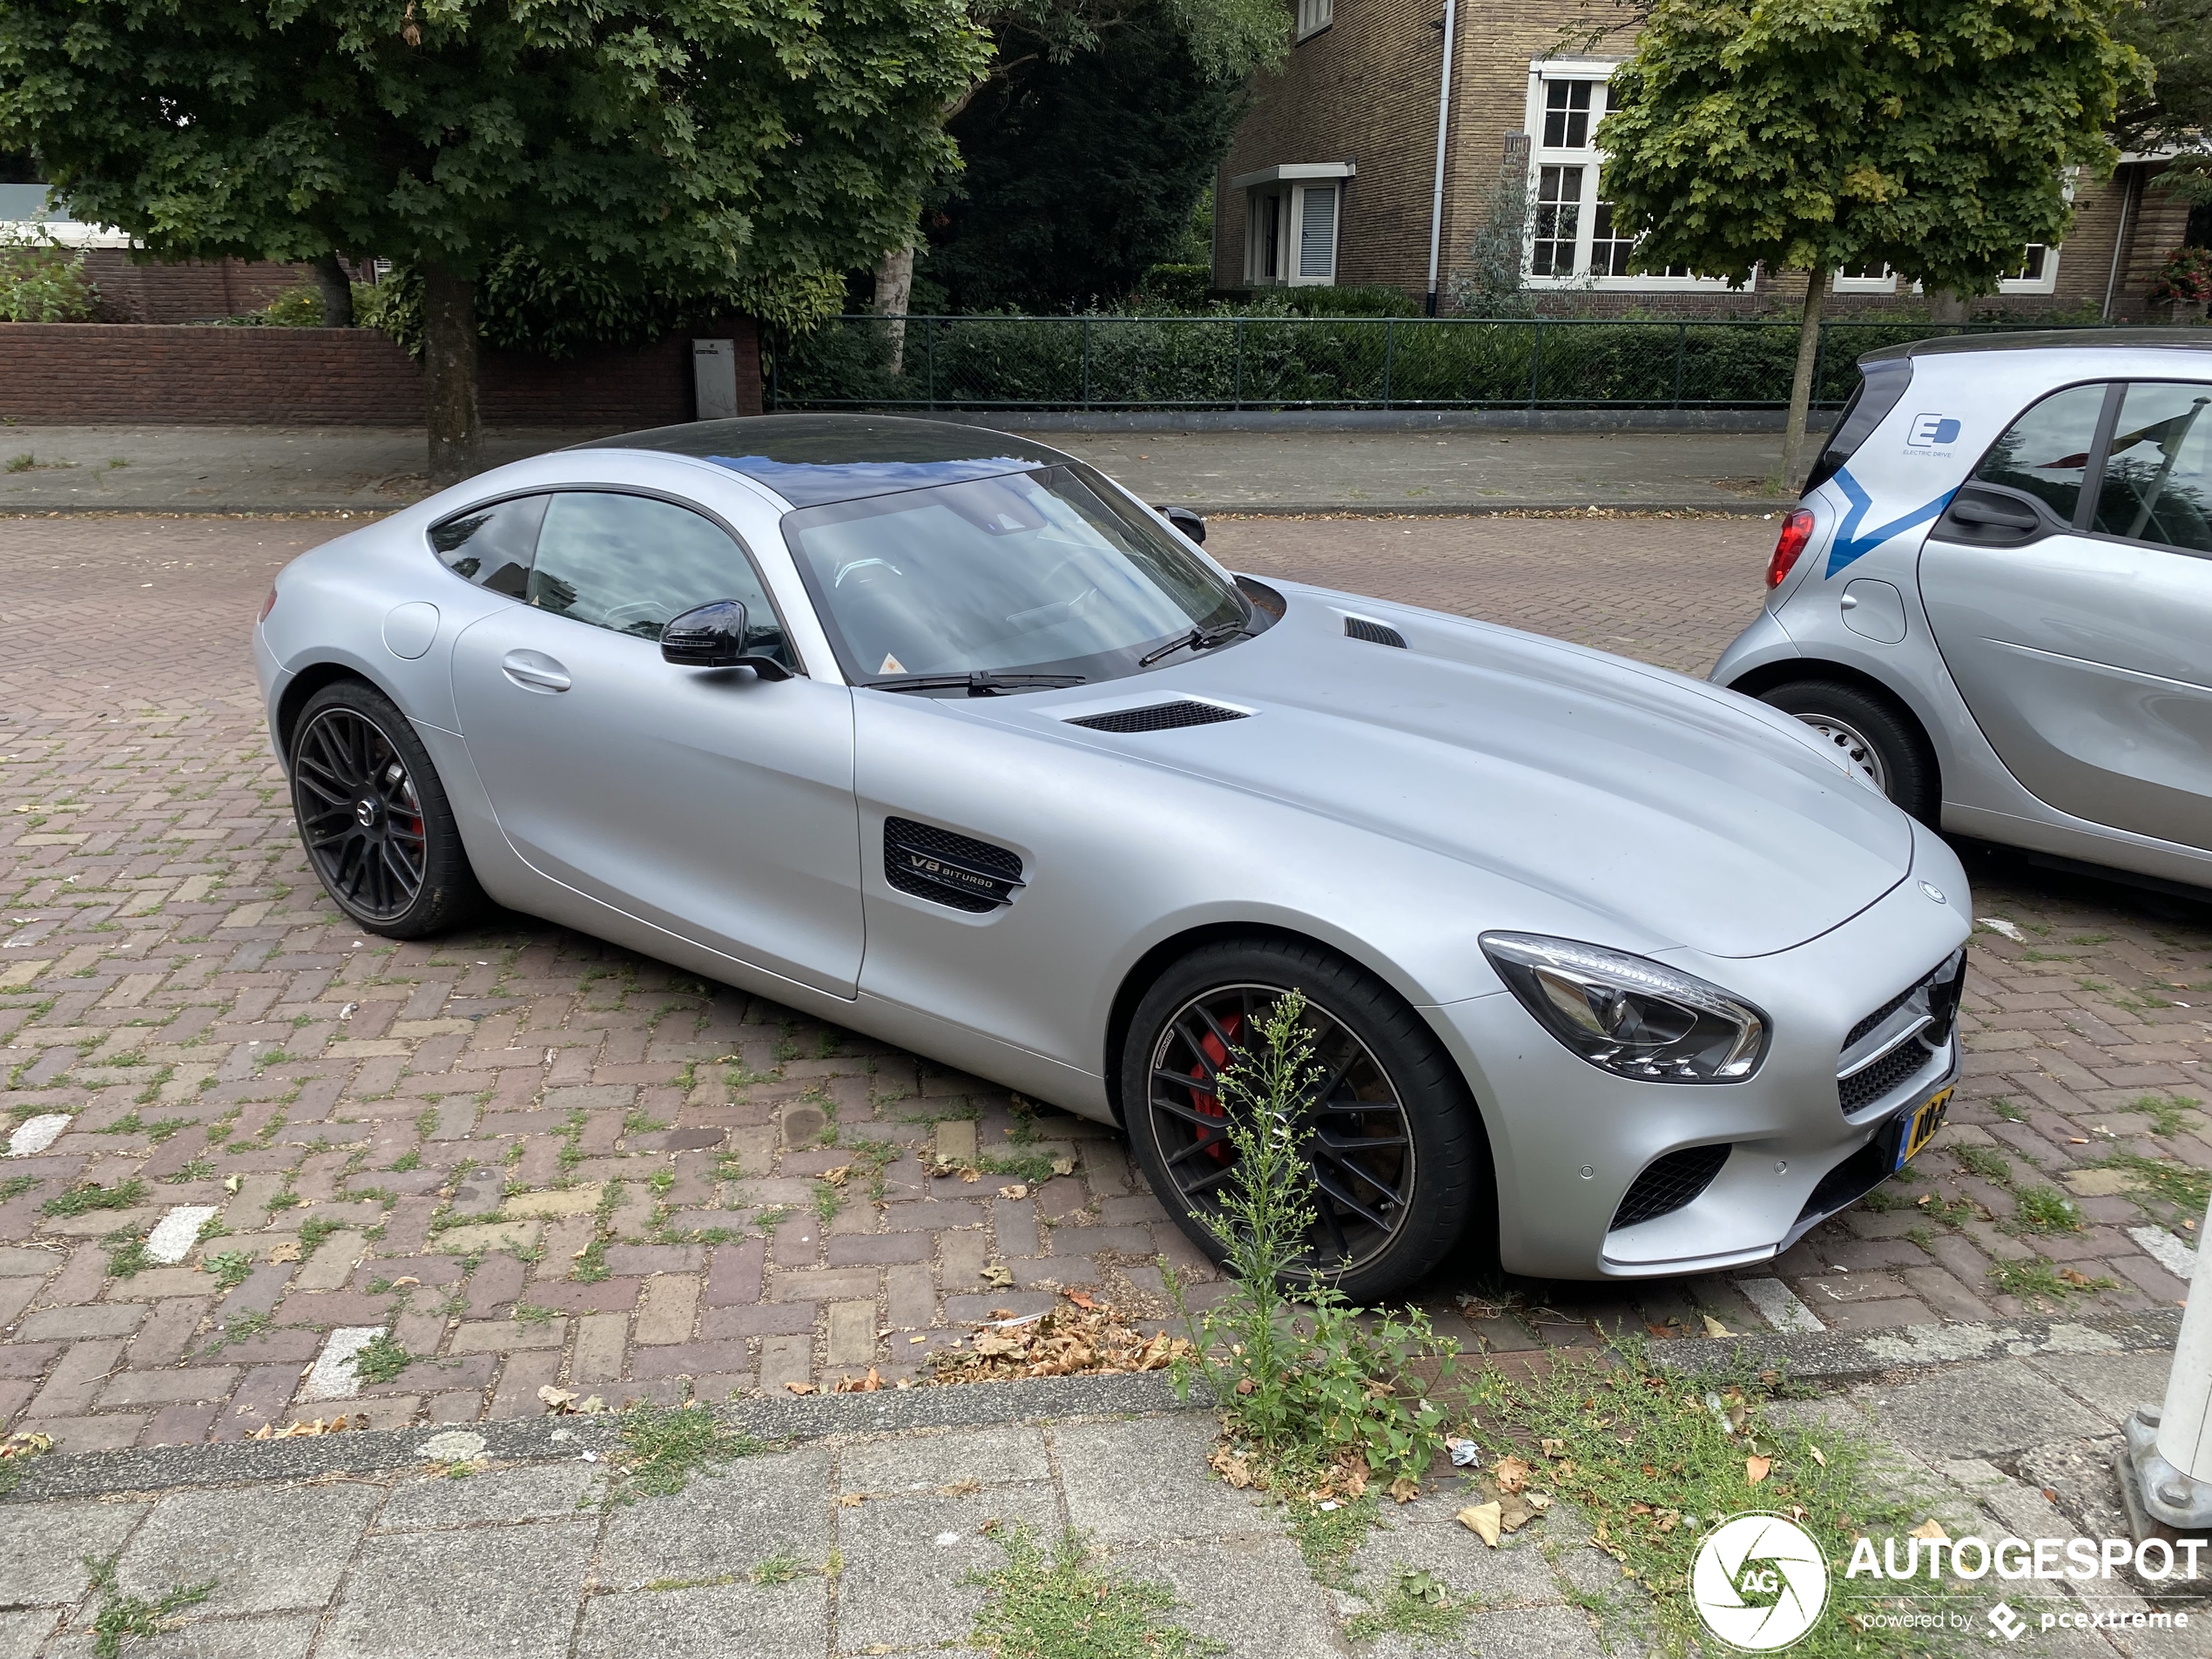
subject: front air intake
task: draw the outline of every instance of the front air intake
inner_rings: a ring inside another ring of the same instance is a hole
[[[1191,699],[1180,700],[1069,718],[1068,724],[1100,731],[1119,733],[1143,733],[1246,718],[1246,711]]]
[[[1015,853],[986,842],[903,818],[888,817],[884,824],[885,879],[895,891],[973,914],[982,914],[1011,903],[1015,891],[1023,887],[1022,860]]]
[[[1657,1158],[1639,1175],[1620,1203],[1610,1226],[1615,1230],[1637,1224],[1686,1207],[1706,1190],[1728,1159],[1732,1147],[1723,1143],[1679,1150]]]
[[[1345,620],[1345,632],[1350,637],[1402,650],[1406,648],[1406,640],[1398,630],[1383,624],[1361,617],[1347,617]]]

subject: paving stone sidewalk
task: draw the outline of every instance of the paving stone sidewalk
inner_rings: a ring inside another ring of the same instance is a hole
[[[91,1587],[86,1562],[113,1561],[117,1594],[152,1599],[177,1587],[210,1587],[168,1635],[127,1644],[125,1656],[168,1659],[610,1659],[927,1654],[966,1646],[984,1592],[970,1578],[1002,1565],[1001,1539],[1020,1526],[1049,1541],[1075,1528],[1105,1572],[1166,1584],[1179,1606],[1166,1616],[1241,1659],[1476,1653],[1488,1659],[1595,1659],[1649,1651],[1649,1597],[1590,1538],[1590,1523],[1565,1503],[1491,1550],[1453,1519],[1460,1481],[1444,1479],[1420,1502],[1393,1506],[1352,1559],[1349,1591],[1317,1583],[1275,1507],[1213,1479],[1203,1461],[1217,1426],[1205,1413],[1175,1412],[805,1440],[695,1478],[681,1494],[604,1507],[607,1463],[578,1453],[590,1433],[551,1429],[543,1459],[481,1461],[481,1435],[415,1430],[414,1471],[252,1480],[0,1506],[0,1657],[77,1659],[92,1650],[88,1628],[109,1598]],[[2126,1409],[2163,1389],[2164,1355],[2043,1341],[2027,1356],[1906,1373],[1777,1409],[1870,1439],[1885,1459],[1885,1480],[1955,1537],[2123,1535],[2110,1459]],[[2000,1595],[2027,1617],[2031,1633],[2006,1650],[2039,1659],[2179,1659],[2204,1652],[2201,1630],[2041,1631],[2044,1612],[2129,1614],[2153,1607],[2212,1617],[2200,1587],[2167,1585],[2154,1605],[2127,1581],[1975,1585],[1954,1603],[1977,1637]],[[1351,1624],[1406,1567],[1426,1570],[1471,1616],[1453,1638],[1360,1638]]]
[[[0,523],[0,1424],[51,1433],[68,1449],[232,1440],[269,1424],[339,1411],[382,1427],[534,1415],[541,1386],[667,1400],[831,1386],[873,1368],[894,1383],[994,1310],[1035,1311],[1066,1285],[1095,1285],[1140,1318],[1161,1319],[1163,1261],[1204,1282],[1204,1265],[1132,1174],[1116,1135],[763,1002],[520,916],[436,943],[397,945],[347,927],[307,873],[251,690],[246,631],[273,570],[342,523],[121,519]],[[1741,1274],[1627,1285],[1489,1285],[1449,1271],[1423,1295],[1453,1335],[1494,1352],[1595,1343],[1600,1330],[1858,1329],[2012,1316],[2037,1306],[2168,1308],[2186,1292],[2189,1183],[2211,1165],[2211,919],[2204,907],[1977,858],[1978,913],[2005,925],[1981,936],[1964,1022],[1971,1058],[1958,1109],[1918,1183],[1822,1227],[1776,1264]],[[1548,631],[1689,671],[1708,663],[1755,603],[1769,528],[1698,520],[1224,523],[1216,545],[1240,567],[1379,592]],[[367,1385],[345,1358],[383,1332],[413,1361]]]

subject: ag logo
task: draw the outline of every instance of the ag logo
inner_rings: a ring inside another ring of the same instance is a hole
[[[1909,447],[1938,448],[1950,445],[1957,439],[1962,428],[1962,421],[1929,412],[1914,416],[1906,441]]]
[[[1787,1648],[1803,1637],[1818,1620],[1828,1597],[1829,1570],[1821,1548],[1805,1530],[1782,1516],[1751,1513],[1732,1518],[1715,1528],[1703,1541],[1692,1568],[1689,1585],[1692,1602],[1710,1634],[1724,1644],[1747,1652],[1767,1653]]]

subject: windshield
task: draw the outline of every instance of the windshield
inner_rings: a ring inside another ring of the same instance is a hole
[[[1162,527],[1116,507],[1066,464],[798,510],[783,520],[786,536],[849,680],[874,685],[912,676],[981,676],[974,689],[1014,690],[988,678],[1028,674],[1069,683],[1113,678],[1136,671],[1166,645],[1165,660],[1178,660],[1172,641],[1198,651],[1223,643],[1251,620],[1244,597],[1210,564]]]

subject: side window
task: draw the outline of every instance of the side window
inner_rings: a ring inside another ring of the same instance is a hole
[[[1973,475],[1977,481],[2009,487],[2042,499],[2062,523],[2074,523],[2107,393],[2105,384],[2072,387],[2048,396],[2027,409],[1998,441]]]
[[[725,598],[738,600],[748,607],[748,649],[797,667],[769,598],[745,554],[728,534],[699,514],[659,500],[613,493],[561,492],[550,498],[529,575],[527,598],[531,604],[600,627],[657,641],[668,620],[699,605]]]
[[[428,534],[432,546],[447,565],[458,575],[491,590],[518,599],[525,597],[533,547],[548,500],[541,496],[502,502],[448,519],[433,527]]]
[[[2104,466],[2092,528],[2096,532],[2203,553],[2212,553],[2212,476],[2207,476],[2212,467],[2212,384],[2144,381],[2128,387]]]

